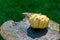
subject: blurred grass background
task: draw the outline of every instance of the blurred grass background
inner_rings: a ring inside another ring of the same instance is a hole
[[[5,21],[10,20],[19,21],[23,19],[22,13],[25,12],[29,12],[40,13],[40,12],[45,15],[46,15],[51,19],[60,24],[60,0],[0,0],[0,27]],[[3,40],[1,36],[0,35],[0,40]]]

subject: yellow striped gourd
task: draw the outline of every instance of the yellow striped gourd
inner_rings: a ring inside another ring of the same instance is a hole
[[[32,28],[38,28],[43,29],[48,27],[49,18],[47,16],[40,14],[32,14],[29,18],[29,22]]]

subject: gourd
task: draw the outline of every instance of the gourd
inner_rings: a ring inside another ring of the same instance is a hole
[[[40,14],[32,14],[29,18],[29,22],[32,28],[38,28],[43,29],[48,27],[49,19],[47,16]]]

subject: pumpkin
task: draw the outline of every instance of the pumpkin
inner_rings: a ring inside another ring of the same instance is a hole
[[[49,19],[47,16],[40,14],[32,14],[29,18],[29,22],[32,28],[38,28],[43,29],[48,27]]]

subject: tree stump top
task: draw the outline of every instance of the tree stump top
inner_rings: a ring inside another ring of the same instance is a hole
[[[58,40],[60,36],[59,31],[59,24],[50,20],[49,25],[48,23],[48,28],[42,29],[34,29],[30,27],[29,20],[25,18],[23,20],[19,22],[15,22],[11,20],[8,21],[4,23],[1,27],[1,33],[2,37],[6,40]]]

